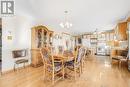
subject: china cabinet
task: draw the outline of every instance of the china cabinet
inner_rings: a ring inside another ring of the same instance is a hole
[[[52,45],[52,43],[53,31],[50,31],[47,27],[40,25],[41,26],[36,26],[32,28],[31,35],[31,52],[32,62],[32,66],[36,67],[42,65],[42,60],[40,52],[40,48],[45,47],[51,47]]]

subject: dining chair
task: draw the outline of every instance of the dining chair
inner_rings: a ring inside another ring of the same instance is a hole
[[[83,69],[85,64],[86,54],[86,50],[83,46],[82,48],[82,53],[81,58],[82,56],[81,65],[81,71],[83,74]]]
[[[123,62],[128,62],[129,57],[128,53],[126,57],[124,56],[125,57],[121,56],[123,57],[119,60],[119,66],[120,68]]]
[[[115,61],[119,62],[118,63],[119,66],[119,64],[120,59],[124,58],[121,56],[113,56],[112,58],[112,62]]]
[[[53,47],[49,46],[47,48],[50,53],[52,53],[52,48]]]
[[[66,63],[65,67],[70,70],[74,72],[74,75],[76,81],[77,74],[78,72],[80,77],[81,73],[81,69],[82,65],[81,64],[82,56],[83,52],[82,54],[82,48],[81,48],[77,51],[76,52],[75,59],[72,61],[66,62]]]
[[[86,54],[85,55],[87,59],[91,54],[91,50],[88,48],[86,48]]]
[[[41,52],[40,50],[42,56],[44,67],[44,79],[50,76],[51,76],[50,79],[51,77],[50,81],[51,80],[53,84],[57,81],[63,78],[64,80],[64,67],[63,60],[62,59],[56,60],[54,60],[53,56],[47,51],[49,50],[45,48],[41,48]],[[58,77],[60,78],[55,78]]]
[[[58,46],[58,54],[61,54],[62,55],[64,51],[63,46]]]
[[[117,55],[112,57],[112,62],[114,60],[118,62],[118,66],[120,67],[120,66],[123,61],[127,61],[128,56],[127,58],[128,55],[128,51],[123,51],[125,52],[120,53],[120,55]]]

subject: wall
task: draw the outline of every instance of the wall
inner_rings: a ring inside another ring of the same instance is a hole
[[[2,18],[2,72],[13,69],[14,63],[14,58],[13,60],[12,55],[11,51],[17,49],[29,48],[30,50],[31,46],[31,34],[32,20],[26,17],[22,16],[15,16],[11,17],[6,17]],[[9,35],[13,36],[12,37],[12,40],[8,40],[7,37]],[[29,58],[30,61],[30,54],[28,58]],[[10,32],[12,33],[9,33]]]
[[[128,30],[129,36],[129,60],[130,58],[130,23],[129,21],[128,26],[129,32]]]
[[[82,41],[82,45],[89,48],[91,47],[90,40],[90,39],[83,38]]]
[[[73,50],[74,48],[74,43],[75,45],[74,39],[71,35],[65,34],[61,32],[57,32],[59,33],[54,33],[53,44],[53,45],[55,48],[57,54],[59,52],[58,47],[61,46],[62,46],[64,50],[67,50],[72,48]],[[67,49],[66,42],[68,42],[68,47]],[[62,38],[57,38],[60,37]]]

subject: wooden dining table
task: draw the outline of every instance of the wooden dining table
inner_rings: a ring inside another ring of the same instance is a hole
[[[68,62],[74,60],[75,57],[74,54],[54,54],[53,57],[55,60],[61,59],[65,62]]]

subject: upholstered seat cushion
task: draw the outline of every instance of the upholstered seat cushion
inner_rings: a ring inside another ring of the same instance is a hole
[[[76,68],[80,66],[81,59],[82,57],[82,53],[83,53],[82,49],[79,49],[78,54],[76,57],[76,60],[75,60],[67,62],[66,61],[66,66],[67,68],[71,68],[71,69],[75,67],[76,67]],[[76,61],[76,64],[75,62]]]
[[[54,67],[55,65],[54,70],[56,72],[57,72],[61,70],[62,68],[62,63],[58,62],[54,62]],[[53,67],[48,67],[48,69],[51,73],[53,69]]]
[[[65,67],[67,67],[69,69],[74,69],[74,61],[70,61],[65,63]]]
[[[17,64],[24,63],[28,62],[28,60],[26,59],[20,59],[14,62]]]
[[[74,68],[74,64],[75,64],[75,67],[79,67],[80,65],[80,63],[74,63],[74,60],[72,61],[66,62],[65,66],[70,69],[73,69]]]
[[[70,61],[69,61],[65,63],[65,66],[74,66],[74,60]]]
[[[112,59],[117,60],[119,60],[123,58],[123,56],[114,56],[116,57],[112,57]]]
[[[112,59],[117,60],[118,60],[120,59],[116,57],[112,57]]]

